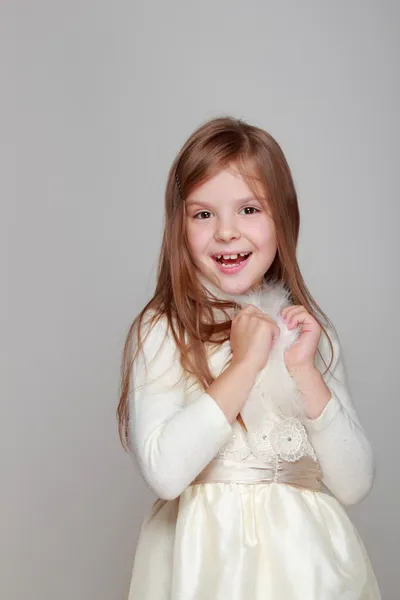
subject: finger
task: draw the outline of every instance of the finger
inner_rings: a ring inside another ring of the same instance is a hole
[[[264,323],[268,324],[268,328],[272,333],[272,335],[274,339],[280,336],[280,329],[276,322],[270,317],[267,315],[263,313],[260,314],[262,315],[252,315],[252,319],[253,318],[257,319],[260,323]]]
[[[255,314],[251,316],[261,320],[273,325],[275,325],[279,330],[279,328],[276,321],[269,315],[265,313],[260,312],[260,314]]]
[[[252,304],[247,305],[236,314],[233,320],[237,321],[239,317],[244,318],[256,318],[262,321],[276,326],[278,330],[278,333],[281,333],[276,321],[269,315],[265,313]]]
[[[285,315],[282,315],[286,323],[292,321],[295,316],[299,314],[308,314],[306,310],[303,306],[294,306],[296,307],[291,307],[291,310],[286,312]]]
[[[249,303],[250,304],[244,304],[242,308],[242,310],[254,310],[258,312],[261,312],[260,309],[253,304]]]
[[[270,316],[260,311],[256,313],[253,312],[248,314],[243,314],[240,322],[240,326],[243,327],[246,332],[249,328],[253,327],[257,328],[263,325],[264,326],[268,325],[268,330],[272,332],[272,335],[274,339],[280,335],[280,329],[276,322]]]
[[[283,316],[289,312],[287,311],[289,311],[294,308],[300,306],[298,305],[288,305],[281,310],[280,314]]]
[[[293,315],[286,321],[288,329],[292,329],[300,325],[303,329],[304,331],[304,326],[305,326],[311,322],[313,318],[310,316],[308,312],[304,310]]]
[[[280,314],[284,318],[291,314],[292,312],[300,309],[304,309],[304,306],[300,305],[290,305],[292,306],[288,306],[283,309],[282,310]]]
[[[259,313],[263,314],[261,312],[255,305],[251,304],[246,304],[239,310],[236,316],[242,315],[245,314],[252,314]]]

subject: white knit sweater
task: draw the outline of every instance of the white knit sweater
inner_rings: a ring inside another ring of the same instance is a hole
[[[161,319],[151,330],[144,343],[144,349],[133,365],[133,383],[130,399],[130,448],[145,481],[160,498],[170,500],[179,496],[214,457],[226,456],[225,447],[235,460],[257,461],[263,459],[253,455],[245,433],[237,422],[231,425],[217,403],[192,379],[184,377],[175,343],[168,333],[166,319]],[[340,344],[335,332],[328,330],[334,346],[334,361],[324,379],[331,392],[331,398],[321,415],[315,421],[302,417],[300,427],[305,430],[308,444],[303,450],[316,457],[320,465],[326,489],[345,505],[357,503],[369,493],[374,480],[374,462],[371,448],[357,417],[348,389]],[[282,389],[283,379],[288,390],[291,378],[278,359],[275,363],[271,356],[270,371],[266,370],[266,377],[261,373],[253,389]],[[250,424],[252,416],[262,423],[262,416],[271,419],[264,401],[258,402],[259,394],[251,393],[241,412],[247,426],[246,413]],[[210,367],[215,377],[222,371],[230,350],[228,341],[210,357]],[[275,287],[274,301],[259,307],[278,320],[280,308],[286,303],[285,293]],[[322,334],[319,348],[328,365],[330,356],[327,338]],[[326,367],[316,355],[316,365],[323,373]],[[279,322],[283,340],[287,335],[283,322]],[[276,294],[282,297],[276,303]]]

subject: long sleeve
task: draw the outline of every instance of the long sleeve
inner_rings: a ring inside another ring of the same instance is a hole
[[[305,424],[311,442],[318,458],[323,475],[323,483],[328,489],[342,504],[347,505],[355,504],[367,496],[373,485],[375,468],[373,454],[370,444],[356,414],[349,391],[341,347],[336,334],[330,328],[329,332],[334,348],[334,358],[331,368],[323,378],[331,393],[331,398],[321,415],[315,420],[306,419]],[[329,345],[324,333],[321,337],[320,349],[325,360],[329,365]],[[326,368],[317,354],[316,364],[323,374]]]
[[[152,490],[161,498],[169,500],[178,497],[212,459],[221,447],[232,434],[232,428],[225,415],[213,398],[204,392],[191,402],[185,405],[185,383],[176,345],[167,333],[166,319],[162,319],[152,327],[148,336],[144,330],[143,350],[134,362],[132,373],[133,377],[129,408],[130,408],[129,434],[130,448],[135,457],[142,476]]]

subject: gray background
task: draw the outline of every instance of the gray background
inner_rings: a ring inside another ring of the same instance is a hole
[[[368,547],[385,600],[397,598],[399,584],[398,449],[399,430],[398,357],[399,323],[398,233],[399,201],[394,169],[399,169],[399,3],[394,1],[215,1],[136,2],[103,0],[13,0],[0,6],[1,106],[1,241],[6,285],[1,295],[1,514],[0,597],[9,600],[125,600],[140,523],[154,498],[119,444],[115,418],[122,347],[129,324],[152,291],[162,223],[163,190],[169,165],[185,138],[206,118],[229,113],[268,129],[283,146],[297,183],[302,219],[299,259],[308,286],[338,328],[344,349],[354,401],[376,452],[378,470],[375,488],[367,500],[350,511]]]

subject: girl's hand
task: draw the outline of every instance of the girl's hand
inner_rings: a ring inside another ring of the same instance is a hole
[[[249,304],[239,311],[232,321],[230,340],[233,357],[232,358],[232,363],[248,363],[249,367],[257,373],[266,365],[274,340],[280,335],[280,329],[274,320],[269,316],[265,314],[253,305]]]
[[[307,312],[303,306],[297,305],[284,308],[281,312],[281,316],[287,324],[289,331],[300,325],[301,329],[299,336],[295,343],[285,352],[285,360],[286,366],[291,374],[298,369],[309,368],[314,369],[315,365],[314,361],[321,334],[321,327],[317,320]]]

